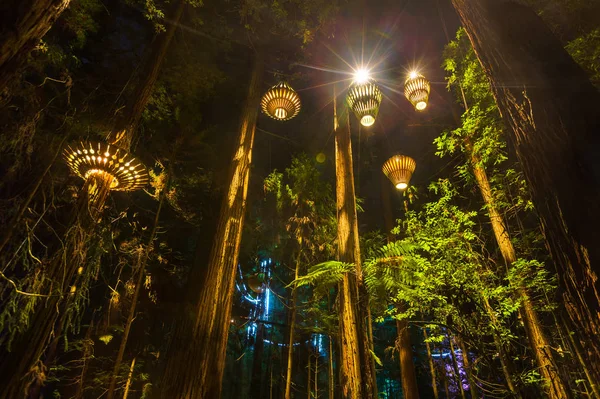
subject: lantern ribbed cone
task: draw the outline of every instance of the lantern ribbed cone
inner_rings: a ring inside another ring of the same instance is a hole
[[[427,106],[430,93],[430,82],[422,75],[418,74],[409,76],[405,82],[404,91],[406,98],[412,103],[416,110],[420,111],[424,110]]]
[[[346,99],[348,105],[352,110],[363,126],[370,126],[374,123],[377,116],[382,99],[382,92],[372,79],[364,83],[358,83],[354,82],[350,85]]]
[[[74,173],[86,180],[93,174],[107,174],[112,176],[111,190],[124,191],[131,191],[139,189],[148,184],[149,178],[146,167],[137,159],[132,155],[126,151],[113,145],[99,142],[82,142],[76,145],[66,147],[63,152],[63,158]]]
[[[413,158],[403,155],[395,155],[386,161],[381,169],[385,175],[394,185],[398,189],[403,189],[407,188],[412,175],[416,168],[416,162]]]
[[[301,105],[300,99],[297,93],[287,83],[282,81],[268,90],[262,98],[261,103],[262,111],[270,117],[277,120],[284,121],[291,119],[299,113]]]

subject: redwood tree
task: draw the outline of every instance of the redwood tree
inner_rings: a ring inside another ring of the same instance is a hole
[[[600,283],[598,279],[600,267],[600,248],[597,244],[600,238],[600,165],[597,161],[599,153],[600,96],[583,71],[566,52],[559,41],[531,9],[512,0],[452,0],[478,57],[491,83],[498,106],[509,129],[509,135],[525,174],[535,206],[540,215],[547,244],[560,275],[565,307],[592,362],[600,364]]]
[[[7,0],[0,5],[0,93],[4,88],[13,74],[25,61],[29,53],[39,42],[63,11],[68,7],[70,0]]]

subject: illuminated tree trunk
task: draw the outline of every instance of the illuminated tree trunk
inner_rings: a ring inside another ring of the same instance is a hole
[[[461,350],[463,361],[464,366],[466,371],[470,389],[472,399],[477,399],[480,397],[478,391],[476,383],[468,354],[467,348],[462,339],[456,336],[457,345],[458,344]]]
[[[540,216],[548,248],[559,271],[564,303],[591,364],[600,364],[600,245],[600,165],[597,161],[600,149],[600,93],[589,81],[585,73],[566,52],[559,41],[531,9],[512,0],[452,0],[478,57],[491,82],[491,87],[501,113],[509,129],[509,135],[521,163],[537,210]]]
[[[462,377],[461,377],[459,368],[458,363],[456,357],[455,350],[452,337],[449,335],[447,335],[450,347],[450,350],[453,367],[454,373],[456,378],[456,382],[460,390],[461,396],[462,399],[466,399],[466,398],[462,382]]]
[[[405,399],[419,399],[419,394],[415,371],[409,326],[407,320],[396,320],[397,330],[397,343],[399,354],[402,389],[403,393]],[[382,201],[385,224],[388,242],[393,242],[394,238],[391,231],[394,227],[394,223],[392,214],[390,182],[382,176]],[[404,304],[397,304],[398,313],[404,312]]]
[[[553,355],[551,346],[543,331],[538,315],[533,306],[526,289],[519,287],[517,289],[523,305],[518,311],[523,321],[530,346],[535,356],[540,374],[545,381],[544,388],[549,397],[557,399],[570,397],[569,390],[559,374]],[[509,270],[517,259],[516,252],[512,243],[504,220],[498,211],[493,198],[490,184],[485,170],[481,165],[480,161],[473,153],[471,147],[466,145],[471,154],[471,162],[476,179],[486,206],[495,237],[507,267]]]
[[[343,128],[338,128],[337,121],[337,115],[334,115],[335,133],[337,217],[338,223],[338,260],[342,262],[356,264],[356,274],[350,273],[345,274],[339,287],[338,296],[340,344],[341,348],[341,382],[344,398],[353,398],[368,399],[373,398],[374,386],[376,385],[375,372],[372,367],[370,349],[365,323],[367,312],[364,306],[368,306],[368,299],[361,288],[362,282],[362,276],[354,184],[352,154],[350,136],[349,113],[346,113],[345,122]],[[359,292],[363,294],[363,298],[359,297]],[[359,300],[362,299],[362,308]],[[336,105],[334,100],[334,110]]]
[[[409,324],[407,320],[403,319],[404,320],[396,320],[398,338],[397,339],[399,354],[402,388],[403,394],[403,398],[408,399],[418,399],[419,395],[414,364],[412,347],[410,337]]]
[[[291,385],[292,379],[293,357],[293,353],[295,333],[296,314],[297,292],[297,287],[294,286],[292,290],[292,298],[290,323],[289,332],[288,348],[287,359],[287,365],[285,393],[285,399],[291,399]],[[297,280],[299,276],[299,272],[301,255],[301,251],[300,251],[296,260],[295,275],[294,280]]]
[[[163,33],[158,33],[154,38],[150,46],[150,53],[147,55],[138,78],[139,80],[130,96],[126,106],[119,110],[116,115],[116,119],[113,128],[108,137],[109,142],[127,150],[130,148],[141,118],[143,112],[151,96],[162,65],[170,45],[172,39],[179,25],[185,4],[185,0],[178,0],[175,4],[168,18],[164,18],[168,29]]]
[[[434,399],[439,399],[438,387],[437,386],[436,373],[432,355],[430,345],[428,341],[427,340],[428,338],[427,333],[425,329],[423,329],[423,333],[427,352],[430,371],[431,375],[433,392],[434,392]]]
[[[127,399],[128,398],[128,394],[130,389],[133,378],[134,369],[136,361],[136,360],[135,356],[132,360],[129,371],[128,377],[124,390],[123,399]]]
[[[329,336],[329,354],[328,352],[329,360],[329,386],[328,384],[329,390],[329,399],[334,399],[335,395],[335,387],[333,357],[333,345],[332,338],[333,337]]]
[[[233,157],[229,174],[230,185],[223,199],[218,221],[217,229],[203,281],[201,273],[194,273],[189,283],[190,295],[190,303],[182,316],[177,322],[174,336],[167,354],[166,366],[161,383],[161,397],[173,399],[216,398],[220,396],[226,353],[226,347],[229,329],[236,271],[244,218],[254,136],[259,107],[264,66],[261,57],[257,55],[253,69],[246,102],[243,109],[237,144]]]
[[[153,244],[157,231],[160,215],[164,201],[165,194],[168,189],[169,176],[167,176],[166,185],[162,190],[160,194],[160,198],[153,225],[148,241],[144,247],[138,249],[138,255],[135,270],[138,274],[137,280],[134,293],[131,299],[131,303],[119,349],[113,369],[107,393],[107,399],[113,399],[115,391],[117,379],[127,344],[128,338],[135,315],[139,297],[144,281],[146,275],[145,271],[149,255],[153,249]]]
[[[0,92],[2,92],[12,76],[25,61],[30,53],[64,10],[68,7],[70,0],[4,0],[0,6]]]
[[[31,387],[42,383],[46,372],[46,366],[41,359],[54,334],[63,330],[68,308],[81,284],[81,277],[86,263],[87,243],[99,219],[112,182],[112,177],[104,174],[93,174],[86,181],[81,191],[73,222],[64,240],[64,248],[51,259],[47,275],[56,282],[47,293],[42,293],[49,296],[40,300],[30,322],[29,330],[14,343],[13,350],[4,357],[0,365],[0,398],[5,399],[24,397]]]

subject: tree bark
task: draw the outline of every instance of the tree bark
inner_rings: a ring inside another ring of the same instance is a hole
[[[174,5],[168,17],[164,19],[168,26],[165,32],[156,34],[150,46],[150,52],[143,64],[138,79],[139,79],[124,108],[120,109],[116,114],[116,119],[112,129],[108,136],[108,141],[122,148],[129,150],[136,134],[142,114],[151,96],[161,68],[173,37],[179,25],[185,6],[185,0],[178,0]]]
[[[479,395],[476,383],[468,354],[467,348],[462,339],[458,337],[455,337],[457,344],[458,344],[462,354],[463,362],[467,375],[468,383],[469,381],[470,392],[472,399],[478,399]]]
[[[285,394],[285,399],[291,399],[291,385],[292,379],[293,357],[293,352],[295,333],[296,314],[297,292],[297,287],[294,286],[292,293],[291,315],[290,319],[289,334],[288,347],[287,360]],[[297,280],[299,276],[299,271],[301,259],[301,251],[300,251],[296,260],[295,275],[294,280]]]
[[[356,273],[349,273],[344,276],[339,288],[338,296],[340,341],[341,349],[341,362],[340,366],[342,391],[345,398],[355,398],[368,399],[373,398],[374,386],[376,385],[375,372],[372,368],[370,349],[365,323],[366,315],[364,305],[368,306],[368,300],[367,296],[360,297],[362,277],[357,218],[349,118],[349,112],[346,112],[344,127],[335,129],[336,179],[337,212],[338,228],[338,260],[342,262],[356,264]],[[334,120],[337,121],[337,105],[334,100]]]
[[[129,371],[128,377],[124,390],[123,399],[127,399],[133,378],[134,369],[136,361],[136,357],[135,356],[132,360]]]
[[[0,90],[1,93],[14,74],[24,63],[30,53],[64,10],[68,7],[70,0],[9,0],[0,5]]]
[[[434,394],[434,399],[439,399],[438,387],[437,386],[436,373],[432,355],[430,345],[428,341],[427,340],[428,338],[427,333],[425,329],[423,329],[423,333],[427,352],[430,371],[431,375],[433,392]]]
[[[206,272],[193,274],[189,283],[190,301],[185,313],[177,322],[174,336],[167,357],[166,365],[161,384],[161,397],[174,399],[185,398],[219,398],[225,363],[226,347],[230,322],[236,270],[246,206],[246,201],[255,129],[258,114],[264,65],[261,56],[257,54],[253,69],[246,104],[243,109],[238,139],[229,174],[230,185],[222,203],[216,232]],[[199,293],[197,287],[202,287]],[[202,282],[202,275],[206,276]]]
[[[600,165],[597,161],[600,145],[600,112],[600,94],[589,81],[585,73],[566,52],[559,41],[531,9],[512,0],[452,0],[477,55],[489,79],[500,111],[509,129],[509,135],[523,168],[534,203],[539,214],[549,250],[558,269],[565,305],[592,364],[600,364],[600,297],[599,292],[600,248],[597,244],[600,240]]]
[[[408,399],[419,399],[419,394],[414,365],[412,348],[408,321],[403,319],[404,320],[396,320],[398,339],[397,338],[398,345],[400,365],[402,389],[403,393],[403,398]]]
[[[398,337],[397,342],[399,354],[402,389],[403,393],[405,399],[419,399],[419,393],[414,364],[412,347],[410,338],[409,325],[406,320],[396,320]],[[382,190],[382,204],[388,244],[394,241],[394,237],[391,231],[394,227],[394,221],[391,202],[391,193],[389,181],[382,174]],[[400,313],[404,310],[404,304],[395,305]],[[433,389],[437,392],[437,386]]]
[[[462,378],[460,374],[460,371],[456,357],[454,343],[453,345],[453,340],[452,336],[448,335],[447,336],[449,341],[451,357],[452,360],[454,373],[456,378],[456,382],[460,390],[461,396],[462,399],[466,399],[466,398],[462,382]]]
[[[334,399],[335,393],[335,386],[333,360],[333,345],[332,338],[333,337],[329,336],[329,354],[328,352],[329,360],[329,383],[328,387],[329,399]]]
[[[545,381],[544,388],[548,396],[552,399],[568,398],[570,390],[559,373],[552,351],[551,346],[543,330],[537,313],[526,289],[522,287],[517,287],[517,292],[522,302],[519,313],[524,324],[530,348],[534,353],[540,374]],[[470,153],[470,159],[475,177],[486,206],[494,234],[507,268],[509,270],[517,259],[516,252],[509,235],[506,223],[498,211],[492,195],[491,186],[485,170],[481,165],[480,161],[473,152],[471,146],[467,144],[467,149]]]

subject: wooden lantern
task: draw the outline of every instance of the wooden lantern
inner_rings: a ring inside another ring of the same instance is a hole
[[[386,161],[381,169],[385,175],[394,185],[399,190],[403,190],[407,188],[412,175],[416,168],[416,163],[413,158],[403,155],[395,155]]]
[[[367,127],[374,124],[382,101],[382,92],[372,79],[360,83],[356,81],[351,84],[349,88],[346,100],[348,105],[352,110],[363,126]]]
[[[67,146],[63,152],[63,157],[72,172],[83,178],[86,181],[93,177],[100,177],[106,181],[110,181],[110,189],[118,191],[131,191],[139,189],[148,184],[149,178],[146,167],[136,158],[126,151],[113,145],[97,142],[82,142],[73,146]]]
[[[427,106],[430,93],[430,83],[423,75],[413,72],[409,76],[405,82],[404,91],[406,98],[412,103],[416,110],[423,111]]]
[[[262,98],[261,103],[262,111],[270,117],[276,120],[285,121],[293,118],[299,113],[301,106],[300,98],[296,92],[287,83],[282,81],[268,90]]]

